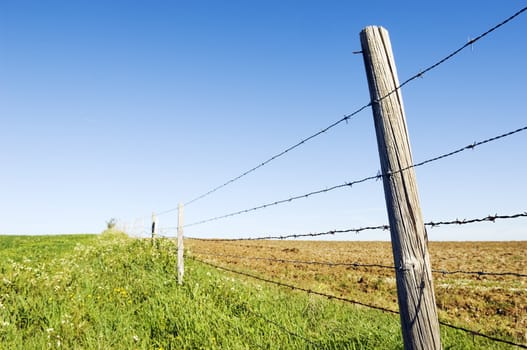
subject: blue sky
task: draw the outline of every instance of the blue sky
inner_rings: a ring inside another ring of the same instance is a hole
[[[0,1],[0,234],[39,234],[101,232],[107,220],[114,217],[136,234],[147,228],[151,213],[173,208],[236,176],[367,103],[369,98],[362,57],[352,52],[360,50],[359,33],[366,25],[382,25],[389,30],[401,82],[524,7],[526,2],[467,1],[358,3],[345,1]],[[415,162],[527,125],[525,110],[527,71],[527,14],[522,15],[433,71],[405,86],[403,94]],[[371,112],[369,108],[351,120],[214,194],[185,208],[185,222],[190,223],[376,174],[380,167]],[[424,221],[479,217],[491,214],[510,214],[527,211],[525,182],[527,133],[524,132],[416,170]],[[314,232],[387,223],[381,182],[374,182],[186,229],[188,236],[231,237]],[[432,240],[526,240],[525,218],[498,223],[431,229],[428,234]],[[387,231],[340,235],[336,239],[390,239]],[[176,226],[177,212],[159,216],[160,226]]]

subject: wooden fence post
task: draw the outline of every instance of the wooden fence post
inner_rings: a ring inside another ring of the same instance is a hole
[[[152,213],[152,224],[151,231],[152,245],[154,240],[156,238],[157,232],[157,218],[155,213]]]
[[[400,170],[409,167],[413,164],[402,99],[394,60],[388,33],[384,28],[371,26],[365,28],[360,34],[361,43],[370,92],[382,172],[386,203],[389,219],[396,275],[397,289],[404,344],[404,349],[441,349],[440,335],[425,228],[420,207],[414,169]]]
[[[183,282],[184,270],[184,253],[183,230],[183,224],[184,226],[183,219],[184,221],[183,212],[183,205],[179,203],[178,208],[178,225],[177,232],[178,240],[177,253],[178,283],[180,286]]]

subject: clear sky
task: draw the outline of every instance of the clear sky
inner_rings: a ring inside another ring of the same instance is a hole
[[[387,1],[365,2],[343,1],[128,1],[0,0],[0,234],[39,234],[101,232],[107,220],[114,217],[136,234],[148,229],[150,213],[171,209],[227,181],[370,101],[362,57],[352,52],[360,50],[359,33],[366,25],[382,25],[389,30],[401,82],[423,69],[527,5],[524,1]],[[415,162],[527,125],[525,102],[527,98],[527,13],[524,14],[402,90]],[[341,125],[231,185],[185,208],[185,222],[189,223],[377,174],[380,167],[371,112],[368,108],[347,124]],[[510,214],[527,211],[526,161],[527,131],[415,170],[425,221],[480,217],[490,214]],[[295,202],[185,229],[188,236],[231,237],[314,232],[388,223],[381,183],[374,181]],[[428,229],[431,240],[527,240],[526,218],[495,223]],[[389,239],[388,232],[337,235],[336,239]],[[177,212],[159,216],[160,226],[176,226]]]

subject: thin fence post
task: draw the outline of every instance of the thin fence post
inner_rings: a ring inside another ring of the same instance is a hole
[[[371,26],[365,28],[360,34],[362,49],[369,86],[381,165],[386,204],[389,218],[392,246],[396,271],[397,290],[404,345],[404,349],[441,349],[440,332],[434,293],[429,255],[427,246],[428,242],[420,207],[414,169],[410,167],[413,164],[401,93],[388,33],[385,28]]]
[[[178,284],[183,284],[184,268],[184,250],[183,229],[184,221],[183,210],[183,205],[180,203],[178,206],[178,222],[177,235],[178,239],[177,254]]]
[[[152,241],[153,243],[157,235],[157,225],[158,227],[157,217],[155,213],[152,213],[152,218],[151,235]]]

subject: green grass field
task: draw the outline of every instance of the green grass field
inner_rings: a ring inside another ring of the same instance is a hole
[[[185,283],[180,287],[176,280],[176,253],[173,242],[159,239],[154,247],[149,240],[132,239],[117,233],[106,233],[99,235],[41,236],[36,237],[0,236],[0,266],[2,277],[0,284],[0,349],[403,349],[398,316],[290,290],[223,272],[191,260],[186,261]],[[442,328],[442,340],[444,349],[506,349],[510,347],[470,336],[462,332]]]

